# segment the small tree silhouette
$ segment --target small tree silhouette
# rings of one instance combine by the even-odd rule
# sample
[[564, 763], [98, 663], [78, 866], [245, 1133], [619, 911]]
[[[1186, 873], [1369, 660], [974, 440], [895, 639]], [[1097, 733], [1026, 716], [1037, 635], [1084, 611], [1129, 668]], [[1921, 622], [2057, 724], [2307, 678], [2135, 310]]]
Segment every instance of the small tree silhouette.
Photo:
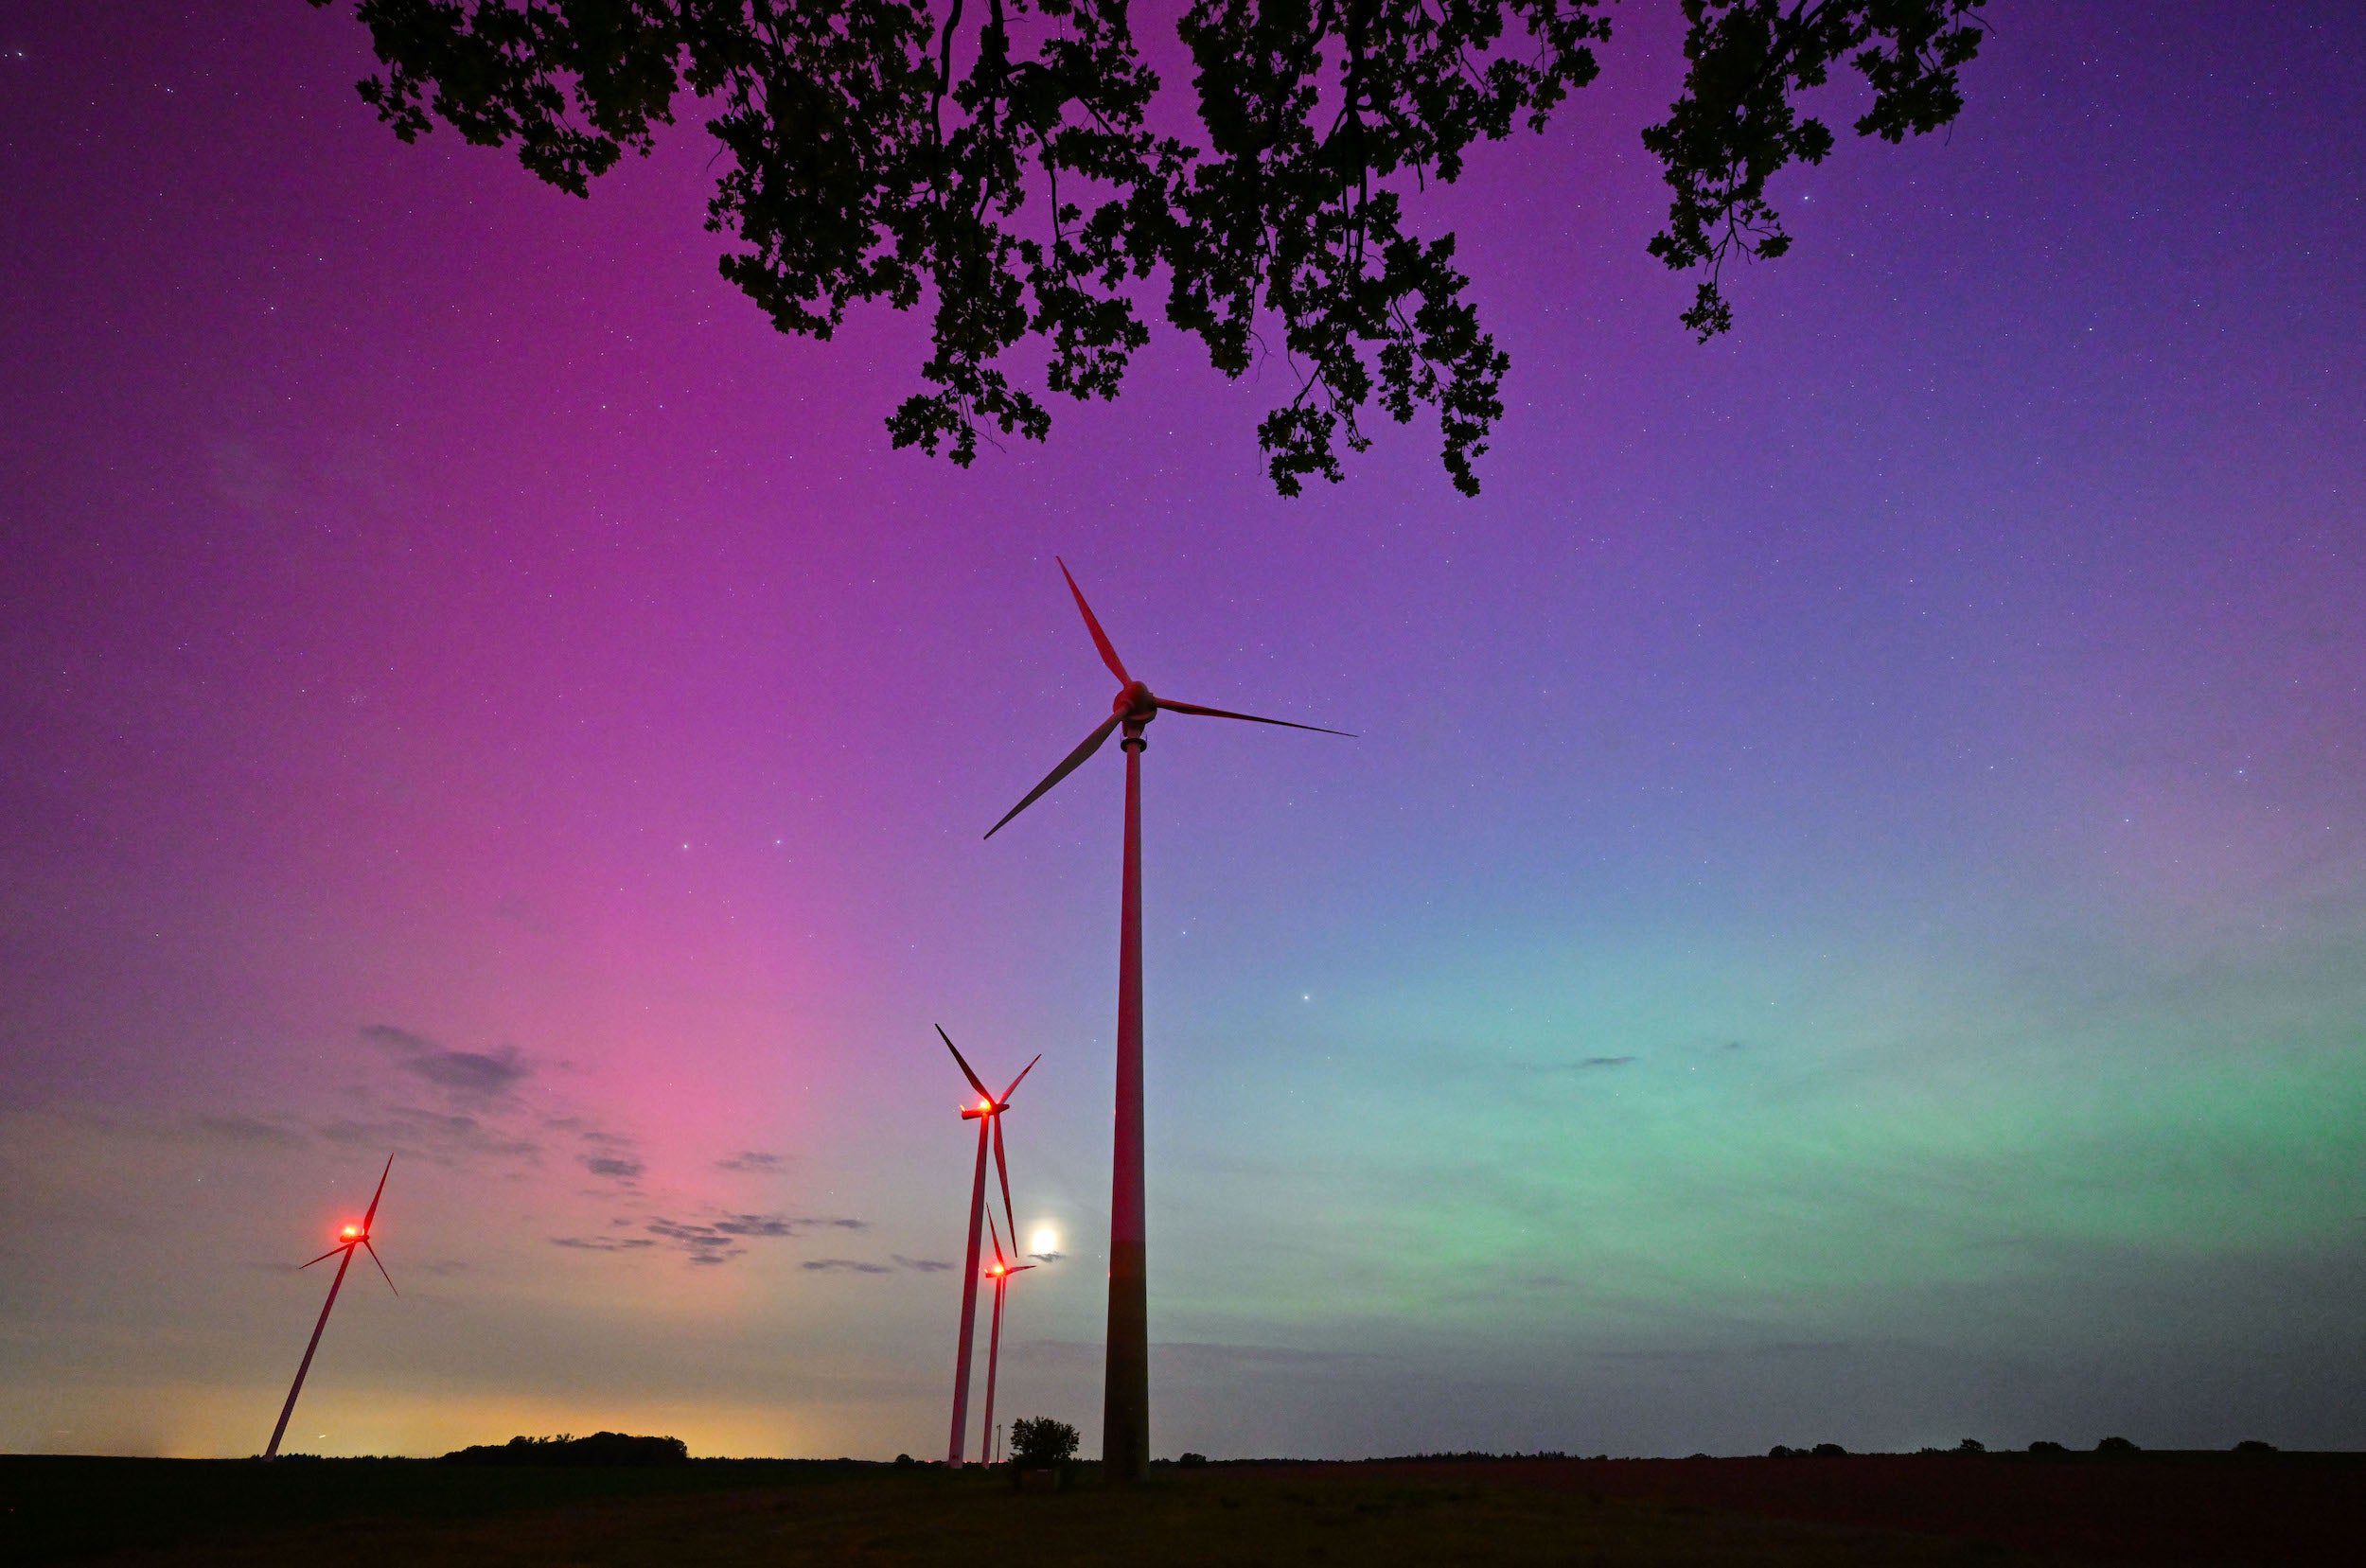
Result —
[[1009, 1439], [1012, 1464], [1022, 1470], [1059, 1467], [1072, 1458], [1079, 1445], [1079, 1434], [1072, 1425], [1051, 1418], [1032, 1418], [1015, 1419], [1010, 1427]]
[[1976, 1438], [1965, 1437], [1959, 1444], [1955, 1452], [1959, 1453], [1970, 1454], [1983, 1453], [1986, 1452], [1985, 1445]]
[[1814, 1445], [1810, 1452], [1813, 1456], [1824, 1457], [1838, 1457], [1846, 1456], [1847, 1452], [1843, 1445], [1832, 1442], [1821, 1442]]
[[2138, 1446], [2123, 1436], [2112, 1436], [2102, 1438], [2096, 1445], [2096, 1452], [2101, 1453], [2130, 1454], [2140, 1452]]
[[2027, 1452], [2034, 1453], [2060, 1453], [2066, 1452], [2064, 1445], [2057, 1441], [2045, 1439], [2039, 1439], [2031, 1442], [2028, 1446]]

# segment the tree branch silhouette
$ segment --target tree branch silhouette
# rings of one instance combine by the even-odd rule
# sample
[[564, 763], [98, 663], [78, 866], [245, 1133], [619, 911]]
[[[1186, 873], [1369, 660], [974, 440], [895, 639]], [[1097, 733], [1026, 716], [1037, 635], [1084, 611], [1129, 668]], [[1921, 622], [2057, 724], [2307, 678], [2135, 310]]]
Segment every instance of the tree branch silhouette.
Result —
[[[1482, 326], [1451, 233], [1423, 237], [1409, 226], [1407, 203], [1459, 179], [1474, 145], [1543, 131], [1571, 92], [1594, 80], [1611, 27], [1607, 0], [1194, 0], [1175, 23], [1191, 69], [1197, 135], [1155, 132], [1148, 112], [1160, 84], [1139, 50], [1124, 1], [952, 0], [350, 0], [384, 69], [359, 90], [398, 138], [414, 142], [440, 120], [474, 144], [509, 149], [535, 177], [580, 197], [627, 151], [645, 156], [678, 114], [700, 115], [723, 163], [705, 224], [730, 243], [718, 268], [780, 330], [827, 341], [858, 306], [930, 309], [930, 346], [914, 391], [886, 419], [892, 440], [970, 466], [983, 433], [1044, 440], [1051, 424], [1044, 395], [1112, 399], [1150, 333], [1141, 304], [1163, 285], [1163, 319], [1234, 380], [1252, 366], [1267, 323], [1298, 375], [1295, 395], [1263, 416], [1257, 435], [1277, 491], [1344, 478], [1339, 452], [1368, 449], [1368, 407], [1399, 423], [1436, 416], [1443, 466], [1457, 490], [1475, 495], [1510, 359]], [[1684, 321], [1704, 342], [1733, 324], [1722, 282], [1730, 257], [1778, 258], [1791, 240], [1765, 193], [1788, 164], [1826, 157], [1832, 133], [1795, 104], [1844, 61], [1874, 92], [1856, 131], [1893, 142], [1946, 125], [1963, 107], [1958, 75], [1979, 47], [1978, 0], [1683, 0], [1688, 74], [1668, 118], [1643, 133], [1673, 193], [1668, 224], [1649, 247], [1672, 268], [1704, 273]]]

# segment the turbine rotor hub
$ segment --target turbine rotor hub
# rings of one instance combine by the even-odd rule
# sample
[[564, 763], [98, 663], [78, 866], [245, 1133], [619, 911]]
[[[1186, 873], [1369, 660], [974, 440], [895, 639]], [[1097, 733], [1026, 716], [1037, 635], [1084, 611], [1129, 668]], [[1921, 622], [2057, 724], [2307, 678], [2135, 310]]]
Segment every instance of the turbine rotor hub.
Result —
[[1145, 724], [1155, 717], [1157, 711], [1155, 697], [1144, 682], [1135, 680], [1127, 683], [1113, 699], [1112, 712], [1130, 724]]

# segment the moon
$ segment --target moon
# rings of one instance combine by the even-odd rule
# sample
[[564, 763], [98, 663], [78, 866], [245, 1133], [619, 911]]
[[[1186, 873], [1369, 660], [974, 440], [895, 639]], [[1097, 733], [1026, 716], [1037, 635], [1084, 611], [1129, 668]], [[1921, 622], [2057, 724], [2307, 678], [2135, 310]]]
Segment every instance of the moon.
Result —
[[1029, 1250], [1034, 1254], [1049, 1254], [1058, 1250], [1060, 1238], [1056, 1230], [1048, 1224], [1038, 1226], [1032, 1232], [1029, 1242]]

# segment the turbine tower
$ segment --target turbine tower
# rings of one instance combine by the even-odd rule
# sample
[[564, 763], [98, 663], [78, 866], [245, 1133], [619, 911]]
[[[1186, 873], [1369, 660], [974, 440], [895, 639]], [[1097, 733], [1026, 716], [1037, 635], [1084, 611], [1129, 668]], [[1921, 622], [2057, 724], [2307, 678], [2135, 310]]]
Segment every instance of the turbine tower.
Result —
[[[988, 1224], [993, 1242], [994, 1261], [985, 1271], [995, 1286], [991, 1323], [988, 1374], [981, 1434], [981, 1445], [987, 1465], [994, 1463], [994, 1417], [998, 1362], [998, 1347], [1006, 1290], [1012, 1277], [1038, 1266], [1031, 1263], [1014, 1265], [1005, 1256], [989, 1212]], [[1007, 1176], [1005, 1172], [1006, 1217], [1008, 1221]], [[1015, 1222], [1011, 1223], [1015, 1248], [1016, 1244]]]
[[396, 1289], [371, 1242], [371, 1227], [391, 1167], [391, 1154], [362, 1221], [358, 1224], [347, 1223], [339, 1230], [337, 1245], [300, 1267], [307, 1268], [332, 1256], [342, 1256], [330, 1288], [265, 1452], [264, 1459], [275, 1457], [351, 1259], [357, 1249], [367, 1250], [392, 1291]]
[[1149, 1457], [1147, 1356], [1145, 1207], [1142, 1154], [1142, 1022], [1139, 841], [1139, 757], [1146, 745], [1143, 730], [1161, 711], [1245, 721], [1345, 735], [1351, 732], [1165, 699], [1128, 673], [1062, 560], [1059, 564], [1102, 661], [1121, 683], [1108, 716], [984, 836], [988, 838], [1095, 753], [1121, 728], [1126, 755], [1108, 1316], [1104, 1382], [1104, 1475], [1121, 1482], [1143, 1475]]
[[[941, 1026], [937, 1030], [962, 1073], [980, 1099], [973, 1105], [963, 1105], [961, 1118], [979, 1121], [979, 1139], [969, 1215], [964, 1279], [947, 1461], [953, 1469], [962, 1465], [968, 1391], [970, 1386], [977, 1287], [980, 1270], [981, 1221], [984, 1211], [986, 1164], [990, 1141], [999, 1168], [1002, 1143], [999, 1119], [1015, 1091], [1041, 1056], [1034, 1057], [998, 1098], [992, 1094], [970, 1067]], [[1001, 1177], [1007, 1210], [1010, 1206], [1006, 1171]]]

